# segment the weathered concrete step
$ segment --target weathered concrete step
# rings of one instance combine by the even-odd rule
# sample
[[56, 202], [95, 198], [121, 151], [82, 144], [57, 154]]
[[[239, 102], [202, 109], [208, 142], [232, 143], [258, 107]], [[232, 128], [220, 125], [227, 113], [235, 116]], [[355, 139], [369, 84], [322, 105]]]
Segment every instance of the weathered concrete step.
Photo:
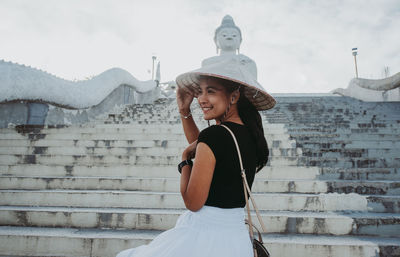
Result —
[[314, 142], [331, 140], [334, 141], [362, 141], [363, 138], [368, 137], [369, 142], [370, 141], [378, 141], [382, 140], [385, 141], [396, 140], [400, 139], [400, 138], [397, 133], [396, 135], [395, 133], [391, 134], [357, 134], [353, 133], [347, 134], [330, 134], [326, 133], [314, 134], [301, 134], [287, 133], [289, 134], [291, 138], [301, 141], [305, 141]]
[[[140, 191], [171, 192], [179, 192], [179, 188], [180, 178], [174, 178], [122, 177], [60, 177], [48, 176], [44, 177], [20, 176], [0, 176], [0, 189], [37, 190], [64, 189], [73, 190], [117, 190]], [[345, 181], [329, 181], [307, 180], [269, 180], [256, 177], [252, 187], [252, 192], [267, 193], [334, 193], [352, 193], [378, 195], [400, 195], [400, 182], [396, 181], [357, 181], [353, 180]]]
[[[175, 155], [182, 152], [189, 144], [184, 145], [182, 144], [178, 147], [170, 146], [168, 141], [157, 142], [158, 146], [140, 146], [132, 147], [134, 146], [126, 147], [89, 147], [67, 146], [61, 144], [58, 146], [4, 146], [0, 145], [0, 154], [8, 154], [31, 155], [37, 154], [56, 155], [125, 155], [148, 156], [162, 156]], [[299, 156], [303, 153], [300, 148], [270, 148], [270, 156]]]
[[[0, 147], [58, 147], [62, 146], [67, 147], [105, 147], [110, 148], [117, 147], [121, 148], [144, 147], [177, 147], [175, 148], [185, 147], [189, 146], [186, 140], [182, 138], [179, 140], [171, 140], [167, 137], [163, 140], [51, 140], [45, 139], [39, 140], [15, 139], [8, 139], [0, 140]], [[293, 140], [279, 140], [272, 138], [268, 138], [267, 142], [271, 150], [279, 147], [279, 149], [283, 149], [283, 151], [288, 151], [285, 149], [294, 149], [295, 143]]]
[[[54, 227], [77, 228], [100, 228], [123, 229], [139, 229], [166, 230], [174, 227], [178, 218], [186, 209], [143, 209], [111, 208], [77, 208], [55, 207], [33, 207], [11, 206], [0, 206], [0, 226]], [[327, 213], [311, 212], [264, 211], [260, 212], [264, 223], [268, 229], [268, 233], [301, 234], [320, 234], [343, 235], [371, 235], [400, 237], [398, 233], [400, 226], [400, 214], [370, 213], [344, 213], [340, 212], [336, 213], [332, 212]], [[257, 220], [255, 212], [251, 211], [252, 219]]]
[[95, 132], [93, 133], [69, 133], [59, 134], [55, 133], [49, 134], [40, 133], [21, 135], [23, 134], [12, 133], [0, 134], [0, 139], [19, 139], [40, 140], [44, 139], [51, 140], [164, 140], [167, 138], [170, 140], [183, 140], [185, 135], [179, 134], [129, 134], [131, 135], [114, 133], [106, 134], [100, 134]]
[[[164, 192], [136, 191], [84, 190], [0, 190], [0, 205], [41, 206], [94, 207], [136, 208], [184, 208], [184, 204], [180, 193]], [[367, 202], [368, 196], [363, 196], [356, 194], [339, 194], [335, 193], [325, 194], [273, 193], [254, 193], [254, 197], [260, 210], [277, 210], [300, 211], [340, 211], [344, 210], [363, 211], [367, 211]], [[370, 211], [384, 212], [385, 210], [378, 201], [381, 200], [385, 203], [396, 201], [400, 196], [388, 198], [374, 196], [375, 203], [371, 206]], [[397, 208], [390, 212], [397, 212]]]
[[[134, 128], [138, 130], [147, 131], [152, 131], [155, 133], [165, 131], [165, 129], [172, 129], [170, 130], [182, 129], [182, 125], [179, 120], [178, 124], [173, 125], [162, 123], [156, 124], [149, 126], [146, 124], [107, 124], [97, 122], [90, 124], [91, 123], [80, 125], [62, 126], [56, 127], [46, 126], [48, 127], [32, 126], [29, 127], [36, 129], [33, 131], [52, 130], [50, 131], [61, 129], [65, 129], [67, 130], [72, 128], [75, 129], [94, 129], [92, 128], [110, 130], [119, 129], [124, 130], [122, 129], [130, 130]], [[266, 129], [282, 129], [286, 128], [287, 124], [274, 124], [263, 121], [263, 127]], [[202, 119], [199, 129], [203, 129], [207, 127], [207, 122]], [[15, 128], [4, 128], [0, 130], [11, 131], [15, 131]], [[215, 124], [211, 122], [211, 125]], [[205, 127], [202, 127], [203, 124]], [[179, 118], [179, 116], [176, 117]]]
[[307, 135], [330, 134], [336, 134], [349, 135], [353, 133], [368, 134], [374, 135], [395, 134], [400, 133], [400, 129], [395, 127], [381, 128], [362, 128], [354, 127], [353, 124], [350, 124], [350, 127], [346, 128], [335, 127], [334, 125], [328, 128], [316, 126], [310, 127], [297, 124], [293, 124], [286, 127], [288, 133], [295, 135]]
[[0, 243], [2, 246], [0, 249], [0, 255], [7, 256], [34, 256], [85, 257], [89, 256], [98, 257], [107, 257], [114, 256], [119, 252], [124, 249], [150, 243], [154, 237], [163, 231], [118, 230], [88, 229], [55, 228], [15, 227], [4, 226], [0, 228]]
[[400, 148], [384, 149], [373, 149], [369, 148], [355, 149], [329, 148], [302, 148], [302, 155], [309, 157], [316, 157], [339, 158], [349, 158], [347, 157], [356, 158], [375, 158], [384, 156], [386, 158], [394, 158], [400, 156]]
[[397, 124], [388, 120], [385, 127], [369, 127], [371, 128], [364, 127], [358, 127], [357, 124], [352, 121], [345, 123], [335, 123], [329, 122], [323, 124], [319, 123], [307, 123], [299, 121], [293, 121], [286, 124], [285, 128], [289, 133], [298, 134], [311, 134], [328, 133], [335, 134], [333, 133], [342, 134], [358, 133], [369, 134], [389, 134], [396, 133], [400, 132]]
[[392, 133], [396, 134], [400, 133], [400, 130], [397, 123], [392, 123], [389, 121], [385, 124], [389, 125], [385, 128], [362, 128], [350, 126], [350, 131], [353, 133], [368, 133], [366, 134], [373, 133], [378, 133], [376, 134], [384, 133], [388, 133], [388, 134]]
[[[299, 124], [310, 124], [323, 127], [327, 125], [327, 124], [336, 123], [343, 125], [344, 124], [350, 124], [355, 127], [366, 128], [379, 128], [390, 127], [394, 124], [399, 120], [398, 114], [393, 115], [394, 113], [387, 113], [388, 115], [377, 112], [373, 113], [371, 112], [364, 115], [360, 115], [359, 110], [353, 113], [345, 114], [337, 113], [333, 110], [321, 109], [315, 107], [308, 107], [313, 109], [304, 110], [304, 112], [298, 112], [296, 111], [298, 116], [294, 119], [290, 121], [290, 125], [296, 122]], [[308, 122], [302, 122], [304, 118]], [[298, 105], [299, 109], [304, 106]]]
[[58, 146], [72, 147], [132, 147], [187, 147], [188, 143], [184, 139], [176, 140], [172, 140], [168, 139], [162, 140], [59, 140], [55, 139], [53, 140], [43, 139], [39, 140], [17, 139], [4, 139], [0, 141], [0, 146], [3, 147], [60, 147]]
[[292, 138], [299, 141], [310, 141], [308, 142], [316, 141], [314, 142], [323, 141], [333, 140], [340, 141], [360, 141], [365, 140], [366, 135], [368, 137], [368, 141], [386, 141], [399, 140], [400, 136], [397, 134], [371, 134], [373, 135], [367, 134], [333, 134], [335, 135], [324, 134], [312, 135], [314, 136], [300, 135], [302, 134], [297, 135], [289, 133], [291, 137]]
[[[136, 125], [127, 126], [115, 125], [104, 125], [100, 124], [93, 126], [73, 126], [57, 128], [36, 128], [28, 129], [23, 131], [19, 131], [22, 134], [67, 134], [71, 133], [75, 134], [84, 133], [95, 133], [106, 134], [110, 133], [133, 134], [158, 134], [162, 133], [167, 134], [176, 134], [183, 135], [182, 125], [179, 124], [175, 125], [144, 126]], [[9, 134], [18, 133], [18, 130], [19, 129], [5, 128], [0, 130], [0, 132], [4, 134]]]
[[[361, 124], [359, 125], [365, 124], [370, 127], [383, 127], [389, 123], [390, 125], [396, 122], [399, 118], [398, 114], [394, 112], [393, 109], [387, 112], [381, 112], [367, 111], [362, 109], [365, 107], [359, 107], [359, 109], [353, 109], [348, 113], [342, 113], [337, 111], [333, 105], [331, 109], [322, 108], [322, 110], [315, 106], [311, 107], [311, 106], [306, 107], [302, 105], [297, 105], [301, 108], [308, 109], [304, 112], [298, 112], [295, 114], [301, 115], [305, 118], [307, 118], [312, 121], [316, 124], [321, 124], [321, 113], [323, 113], [323, 118], [330, 122], [338, 120], [342, 120], [342, 123], [352, 121], [353, 124]], [[353, 103], [346, 102], [348, 103], [335, 103], [338, 105], [344, 105], [348, 106]], [[326, 106], [326, 102], [322, 105]], [[296, 119], [300, 121], [303, 119]], [[282, 107], [286, 109], [288, 107]]]
[[325, 148], [352, 149], [368, 148], [369, 149], [400, 149], [400, 143], [396, 140], [363, 140], [365, 141], [357, 140], [326, 140], [325, 138], [320, 140], [297, 140], [297, 146], [305, 148]]
[[[0, 175], [25, 176], [93, 176], [104, 176], [111, 177], [115, 176], [120, 177], [146, 177], [165, 178], [169, 177], [178, 178], [180, 175], [177, 170], [177, 164], [171, 165], [164, 165], [160, 166], [152, 165], [123, 165], [119, 164], [111, 165], [90, 165], [86, 166], [80, 165], [49, 165], [33, 164], [11, 165], [1, 165], [0, 166]], [[256, 178], [273, 179], [313, 179], [320, 175], [320, 168], [316, 167], [279, 166], [266, 166], [256, 174]]]
[[[178, 140], [187, 141], [183, 133], [172, 133], [164, 132], [151, 134], [153, 133], [121, 133], [116, 130], [112, 133], [99, 133], [94, 130], [90, 132], [80, 133], [75, 132], [63, 133], [43, 133], [45, 132], [37, 133], [19, 134], [15, 132], [13, 133], [8, 133], [0, 134], [0, 140], [42, 140], [46, 139], [51, 140], [82, 140], [86, 139], [97, 140], [139, 140], [143, 139], [150, 140], [154, 139], [155, 140], [169, 139], [170, 140]], [[265, 131], [264, 136], [269, 140], [290, 140], [290, 135], [284, 132]]]
[[308, 146], [309, 145], [304, 145], [301, 149], [304, 154], [310, 153], [321, 152], [325, 154], [326, 153], [332, 153], [349, 154], [347, 155], [356, 154], [361, 154], [380, 155], [397, 153], [400, 154], [400, 147], [398, 148], [380, 148], [370, 147], [366, 148], [352, 147], [346, 147], [333, 146], [331, 145], [327, 147], [323, 146], [317, 147], [316, 148]]
[[334, 257], [338, 256], [345, 257], [368, 257], [382, 256], [389, 257], [397, 257], [400, 250], [400, 241], [396, 238], [375, 237], [363, 236], [335, 236], [313, 235], [287, 235], [269, 234], [267, 235], [263, 235], [263, 240], [272, 257], [273, 256], [278, 256], [287, 257], [291, 256], [318, 257], [325, 256]]
[[321, 169], [321, 173], [318, 177], [318, 179], [327, 180], [337, 180], [335, 179], [344, 180], [389, 180], [400, 181], [400, 168], [339, 168], [325, 167]]
[[[180, 178], [154, 178], [110, 177], [28, 177], [0, 176], [0, 189], [38, 190], [62, 189], [75, 190], [117, 190], [140, 191], [171, 192], [179, 192]], [[302, 180], [267, 180], [256, 177], [252, 187], [252, 192], [257, 192], [264, 193], [269, 192], [271, 193], [276, 192], [287, 193], [291, 192], [296, 193], [326, 193], [330, 184], [324, 181]], [[240, 178], [239, 173], [237, 178]]]
[[335, 181], [326, 181], [327, 187], [328, 187], [327, 192], [346, 193], [354, 193], [372, 195], [400, 195], [400, 181], [396, 180], [396, 181], [371, 180], [367, 181], [351, 180], [337, 180]]
[[334, 126], [328, 127], [330, 128], [316, 126], [312, 127], [302, 125], [298, 124], [292, 124], [285, 127], [288, 133], [293, 134], [302, 134], [306, 135], [311, 134], [318, 134], [322, 133], [331, 134], [349, 134], [354, 133], [377, 134], [393, 134], [400, 133], [400, 129], [395, 127], [381, 128], [362, 128], [354, 127], [351, 123], [349, 128], [338, 128]]
[[393, 158], [389, 157], [387, 158], [383, 157], [379, 158], [363, 158], [353, 157], [341, 158], [319, 157], [299, 157], [300, 162], [298, 163], [301, 165], [314, 166], [325, 167], [348, 168], [393, 168], [400, 167], [400, 157]]
[[[35, 154], [37, 155], [0, 154], [0, 163], [4, 165], [27, 164], [46, 164], [69, 165], [78, 165], [115, 164], [147, 165], [175, 165], [182, 161], [178, 153], [171, 155], [162, 154], [156, 155], [146, 155], [144, 154], [140, 156], [134, 155], [57, 155]], [[269, 158], [268, 163], [272, 166], [297, 166], [298, 161], [298, 157], [292, 157], [288, 156], [282, 157], [277, 157], [273, 156]]]
[[[97, 124], [93, 126], [73, 126], [57, 128], [33, 128], [29, 130], [20, 131], [21, 134], [54, 134], [87, 133], [110, 134], [118, 133], [125, 134], [171, 134], [184, 135], [184, 132], [181, 123], [174, 125], [154, 125], [150, 126], [146, 125], [127, 125], [117, 124], [113, 125], [101, 124]], [[282, 133], [286, 131], [285, 125], [281, 124], [271, 124], [267, 123], [263, 125], [265, 133], [272, 132], [278, 132]], [[6, 128], [0, 129], [0, 133], [5, 134], [11, 134], [18, 133], [18, 129]], [[200, 130], [205, 128], [199, 127]]]
[[[12, 144], [21, 144], [20, 142], [10, 143], [10, 141], [19, 140], [28, 141], [30, 146], [37, 146], [45, 144], [44, 146], [54, 146], [54, 142], [48, 143], [52, 145], [47, 145], [47, 142], [52, 141], [57, 141], [61, 143], [65, 142], [68, 145], [75, 146], [82, 145], [81, 141], [83, 142], [94, 141], [82, 146], [91, 146], [95, 147], [102, 146], [108, 147], [117, 146], [123, 146], [132, 147], [136, 145], [140, 146], [143, 144], [151, 146], [155, 144], [157, 146], [161, 144], [161, 146], [166, 146], [168, 142], [173, 141], [171, 144], [179, 147], [183, 145], [188, 145], [184, 136], [168, 135], [137, 135], [134, 137], [129, 137], [119, 134], [111, 134], [107, 136], [102, 136], [98, 134], [94, 134], [91, 136], [76, 136], [69, 134], [59, 135], [61, 136], [57, 137], [58, 134], [52, 134], [48, 136], [45, 134], [37, 134], [27, 137], [21, 139], [19, 135], [13, 134], [0, 134], [0, 145], [5, 146]], [[287, 136], [272, 136], [270, 138], [267, 134], [266, 138], [267, 142], [270, 147], [292, 148], [296, 147], [296, 142]], [[39, 141], [45, 141], [43, 143]]]
[[396, 195], [396, 196], [392, 195], [388, 196], [376, 196], [371, 195], [373, 196], [368, 196], [368, 208], [376, 212], [398, 213], [400, 213], [400, 196]]
[[152, 156], [166, 156], [177, 155], [177, 153], [181, 153], [186, 147], [120, 147], [66, 147], [64, 146], [52, 147], [2, 147], [0, 146], [0, 155], [5, 155], [9, 154], [18, 155], [51, 155], [53, 156], [57, 155], [61, 156], [82, 155], [109, 155]]
[[[122, 250], [149, 243], [163, 231], [149, 230], [116, 230], [56, 228], [14, 227], [4, 226], [0, 228], [0, 242], [4, 247], [0, 248], [0, 254], [10, 256], [47, 256], [50, 254], [54, 256], [93, 256], [104, 257], [114, 256]], [[273, 256], [288, 257], [296, 256], [319, 257], [323, 256], [336, 257], [350, 256], [353, 257], [373, 257], [378, 255], [388, 257], [397, 257], [400, 250], [400, 239], [384, 237], [350, 236], [295, 235], [263, 234], [263, 240], [272, 257]]]

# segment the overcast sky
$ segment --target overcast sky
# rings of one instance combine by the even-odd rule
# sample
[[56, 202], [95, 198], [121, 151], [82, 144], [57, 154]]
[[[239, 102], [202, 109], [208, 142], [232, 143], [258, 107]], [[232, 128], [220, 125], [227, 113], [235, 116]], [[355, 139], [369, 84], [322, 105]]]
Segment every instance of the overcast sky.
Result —
[[325, 93], [339, 87], [345, 88], [351, 78], [355, 76], [354, 60], [350, 50], [357, 46], [359, 51], [358, 59], [359, 77], [382, 79], [384, 66], [388, 66], [392, 75], [400, 71], [400, 0], [241, 0], [197, 0], [145, 0], [0, 0], [0, 59], [32, 66], [66, 79], [84, 79], [114, 67], [124, 68], [141, 81], [151, 79], [152, 55], [156, 55], [161, 64], [161, 82], [174, 80], [179, 74], [199, 67], [202, 59], [215, 55], [214, 32], [226, 14], [230, 14], [242, 32], [243, 39], [240, 51], [254, 60], [258, 68], [258, 79], [267, 91], [274, 93], [305, 93], [310, 92]]

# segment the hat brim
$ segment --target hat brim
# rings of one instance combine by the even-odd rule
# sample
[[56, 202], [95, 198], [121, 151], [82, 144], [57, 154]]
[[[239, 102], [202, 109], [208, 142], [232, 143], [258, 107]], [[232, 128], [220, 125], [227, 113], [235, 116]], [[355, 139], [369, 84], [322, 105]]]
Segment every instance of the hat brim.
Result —
[[263, 88], [258, 82], [254, 81], [253, 83], [256, 83], [257, 87], [240, 80], [218, 74], [206, 72], [188, 72], [180, 75], [176, 78], [176, 82], [178, 87], [187, 89], [194, 93], [198, 92], [200, 89], [199, 81], [201, 76], [213, 77], [235, 82], [244, 86], [243, 88], [245, 97], [254, 105], [257, 110], [261, 111], [270, 109], [274, 107], [276, 103], [276, 101], [270, 94], [259, 88]]

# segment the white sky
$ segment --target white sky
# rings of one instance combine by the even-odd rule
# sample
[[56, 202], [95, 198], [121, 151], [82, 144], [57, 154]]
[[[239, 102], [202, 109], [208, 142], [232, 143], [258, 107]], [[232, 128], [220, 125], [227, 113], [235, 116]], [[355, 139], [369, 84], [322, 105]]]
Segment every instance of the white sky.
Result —
[[359, 47], [358, 64], [360, 78], [383, 78], [383, 66], [388, 66], [392, 75], [400, 71], [400, 0], [228, 0], [224, 1], [210, 0], [143, 0], [0, 0], [0, 59], [32, 66], [66, 79], [84, 79], [114, 67], [124, 68], [141, 81], [151, 79], [152, 55], [156, 55], [161, 63], [161, 82], [173, 80], [181, 73], [200, 67], [201, 60], [216, 54], [213, 38], [214, 32], [226, 14], [230, 14], [241, 29], [243, 40], [240, 51], [254, 60], [258, 68], [258, 81], [271, 93], [300, 93], [315, 92], [324, 93], [339, 87], [345, 88], [355, 73], [354, 62], [351, 52], [352, 47]]

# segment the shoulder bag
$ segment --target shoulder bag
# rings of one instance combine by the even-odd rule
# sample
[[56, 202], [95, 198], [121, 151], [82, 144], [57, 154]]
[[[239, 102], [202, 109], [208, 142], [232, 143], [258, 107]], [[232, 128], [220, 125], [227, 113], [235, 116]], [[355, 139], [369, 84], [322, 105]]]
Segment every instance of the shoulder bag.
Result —
[[[253, 207], [255, 210], [259, 221], [264, 232], [266, 232], [265, 226], [262, 220], [257, 207], [251, 193], [250, 187], [248, 185], [246, 177], [245, 170], [243, 167], [242, 158], [241, 159], [240, 149], [235, 136], [233, 132], [225, 125], [221, 124], [221, 126], [225, 128], [229, 131], [232, 136], [235, 143], [239, 159], [241, 171], [241, 174], [243, 182], [244, 191], [246, 203], [246, 207], [248, 216], [248, 220], [245, 220], [245, 223], [249, 225], [249, 229], [250, 237], [251, 241], [253, 244], [254, 257], [270, 257], [269, 253], [263, 244], [262, 236], [258, 229], [252, 224], [248, 199], [248, 194], [249, 194]], [[258, 240], [254, 238], [253, 226], [257, 230], [258, 234]]]

